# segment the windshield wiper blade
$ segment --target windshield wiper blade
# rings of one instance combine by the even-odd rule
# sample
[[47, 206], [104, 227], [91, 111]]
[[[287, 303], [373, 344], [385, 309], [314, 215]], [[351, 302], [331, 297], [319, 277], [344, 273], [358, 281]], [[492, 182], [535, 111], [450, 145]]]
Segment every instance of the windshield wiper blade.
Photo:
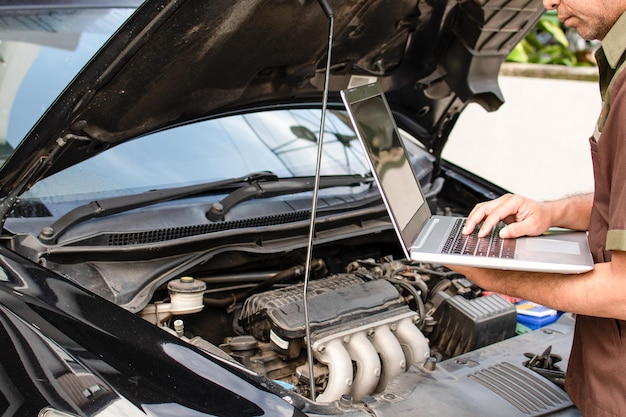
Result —
[[265, 181], [278, 181], [278, 176], [271, 171], [252, 172], [244, 176], [188, 186], [149, 191], [144, 193], [97, 200], [75, 208], [61, 217], [50, 226], [44, 227], [38, 236], [41, 241], [48, 244], [55, 243], [59, 237], [75, 224], [92, 218], [103, 217], [142, 207], [221, 189], [228, 188], [244, 183], [255, 183]]
[[[51, 225], [43, 228], [38, 237], [43, 243], [50, 244], [56, 243], [59, 237], [76, 224], [94, 218], [103, 217], [159, 203], [213, 191], [235, 189], [218, 203], [213, 204], [207, 215], [210, 220], [219, 221], [231, 208], [240, 203], [255, 198], [261, 198], [307, 191], [311, 191], [314, 179], [309, 177], [281, 179], [274, 173], [265, 171], [247, 174], [241, 177], [182, 187], [150, 191], [139, 194], [96, 200], [75, 208], [59, 218]], [[372, 182], [372, 178], [359, 175], [343, 175], [339, 176], [322, 177], [320, 188], [328, 188], [340, 186], [350, 186]], [[221, 213], [210, 213], [218, 210], [221, 205]]]
[[[250, 199], [259, 198], [265, 198], [280, 195], [302, 192], [312, 191], [315, 179], [312, 177], [296, 178], [282, 179], [276, 182], [263, 182], [265, 183], [254, 182], [240, 188], [232, 192], [219, 202], [214, 203], [207, 213], [207, 217], [214, 222], [222, 220], [226, 213], [235, 206]], [[341, 186], [352, 186], [372, 182], [373, 178], [360, 175], [341, 175], [339, 176], [331, 176], [321, 177], [319, 187], [322, 188], [329, 188]]]

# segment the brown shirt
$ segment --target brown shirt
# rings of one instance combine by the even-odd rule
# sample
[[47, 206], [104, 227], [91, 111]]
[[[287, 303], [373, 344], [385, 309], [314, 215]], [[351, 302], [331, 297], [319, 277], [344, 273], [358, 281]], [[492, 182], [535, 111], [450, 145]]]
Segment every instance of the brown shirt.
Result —
[[[589, 241], [592, 254], [596, 262], [609, 262], [613, 250], [626, 251], [626, 72], [622, 63], [626, 54], [626, 14], [620, 18], [602, 44], [602, 48], [597, 54], [603, 103], [603, 110], [595, 135], [590, 140], [595, 182], [594, 200], [589, 229]], [[585, 316], [577, 316], [573, 345], [566, 377], [566, 388], [574, 403], [586, 417], [626, 416], [626, 321]]]

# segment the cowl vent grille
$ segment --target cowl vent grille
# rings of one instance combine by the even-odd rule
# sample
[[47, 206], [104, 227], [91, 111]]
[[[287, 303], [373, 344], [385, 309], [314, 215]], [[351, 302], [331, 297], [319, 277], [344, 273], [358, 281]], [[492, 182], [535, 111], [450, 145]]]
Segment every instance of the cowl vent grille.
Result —
[[261, 227], [289, 223], [306, 220], [310, 217], [310, 211], [298, 211], [298, 212], [246, 219], [198, 225], [170, 228], [136, 232], [114, 233], [107, 234], [109, 246], [123, 246], [147, 244], [161, 242], [183, 238], [228, 230]]
[[569, 398], [560, 388], [534, 373], [514, 366], [505, 362], [467, 376], [492, 391], [514, 406], [521, 412], [528, 415], [544, 415], [545, 412], [561, 409], [572, 404]]

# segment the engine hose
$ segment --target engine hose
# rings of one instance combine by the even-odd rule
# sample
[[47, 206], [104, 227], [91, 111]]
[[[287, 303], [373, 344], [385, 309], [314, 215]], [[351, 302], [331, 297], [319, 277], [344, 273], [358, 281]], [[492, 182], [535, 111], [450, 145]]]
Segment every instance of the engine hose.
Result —
[[451, 281], [447, 279], [444, 279], [439, 282], [432, 288], [431, 293], [432, 294], [434, 295], [441, 291], [445, 291], [452, 285]]
[[403, 272], [405, 272], [408, 270], [405, 268], [399, 268], [393, 271], [392, 271], [390, 275], [390, 279], [396, 280], [399, 282], [404, 282], [412, 285], [418, 288], [421, 293], [421, 297], [422, 301], [426, 301], [428, 293], [428, 288], [426, 283], [421, 279], [417, 279], [413, 280], [396, 278], [396, 275]]
[[[303, 275], [304, 271], [304, 265], [296, 265], [296, 266], [289, 268], [278, 273], [250, 289], [231, 294], [230, 297], [216, 298], [205, 296], [203, 299], [204, 304], [211, 307], [228, 307], [234, 305], [239, 301], [252, 295], [270, 288], [274, 285], [288, 279]], [[311, 265], [313, 269], [318, 270], [322, 269], [325, 265], [322, 260], [314, 260]]]
[[419, 315], [419, 319], [417, 325], [420, 329], [423, 323], [424, 323], [426, 314], [425, 310], [425, 306], [422, 299], [422, 295], [418, 289], [413, 285], [413, 282], [391, 278], [386, 278], [386, 280], [393, 284], [397, 285], [408, 291], [413, 297], [417, 306], [418, 313]]
[[437, 276], [446, 278], [455, 275], [460, 275], [458, 272], [454, 271], [438, 271], [427, 268], [420, 266], [411, 266], [411, 270]]

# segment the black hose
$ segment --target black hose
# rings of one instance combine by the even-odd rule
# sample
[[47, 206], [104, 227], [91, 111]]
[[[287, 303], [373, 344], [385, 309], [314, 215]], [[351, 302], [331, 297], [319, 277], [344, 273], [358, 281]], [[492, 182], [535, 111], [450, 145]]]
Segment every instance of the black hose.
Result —
[[390, 275], [390, 279], [398, 280], [399, 281], [406, 282], [418, 288], [421, 292], [421, 297], [422, 301], [426, 300], [428, 293], [428, 289], [427, 285], [421, 278], [413, 280], [407, 279], [403, 279], [401, 280], [395, 277], [398, 274], [406, 271], [406, 268], [399, 268], [393, 271], [392, 271]]
[[[203, 299], [204, 304], [211, 307], [226, 307], [234, 305], [239, 301], [257, 293], [261, 292], [270, 288], [274, 285], [288, 279], [303, 275], [304, 271], [304, 265], [297, 265], [279, 272], [270, 278], [260, 283], [256, 286], [250, 289], [231, 294], [230, 297], [216, 298], [205, 296]], [[316, 270], [323, 268], [324, 264], [322, 260], [313, 260], [312, 268]]]
[[417, 324], [418, 328], [420, 328], [424, 322], [426, 313], [425, 312], [425, 306], [423, 301], [421, 292], [413, 285], [413, 282], [391, 278], [386, 278], [386, 280], [393, 284], [397, 285], [401, 287], [410, 293], [413, 297], [415, 301], [418, 310], [419, 316], [419, 320]]

